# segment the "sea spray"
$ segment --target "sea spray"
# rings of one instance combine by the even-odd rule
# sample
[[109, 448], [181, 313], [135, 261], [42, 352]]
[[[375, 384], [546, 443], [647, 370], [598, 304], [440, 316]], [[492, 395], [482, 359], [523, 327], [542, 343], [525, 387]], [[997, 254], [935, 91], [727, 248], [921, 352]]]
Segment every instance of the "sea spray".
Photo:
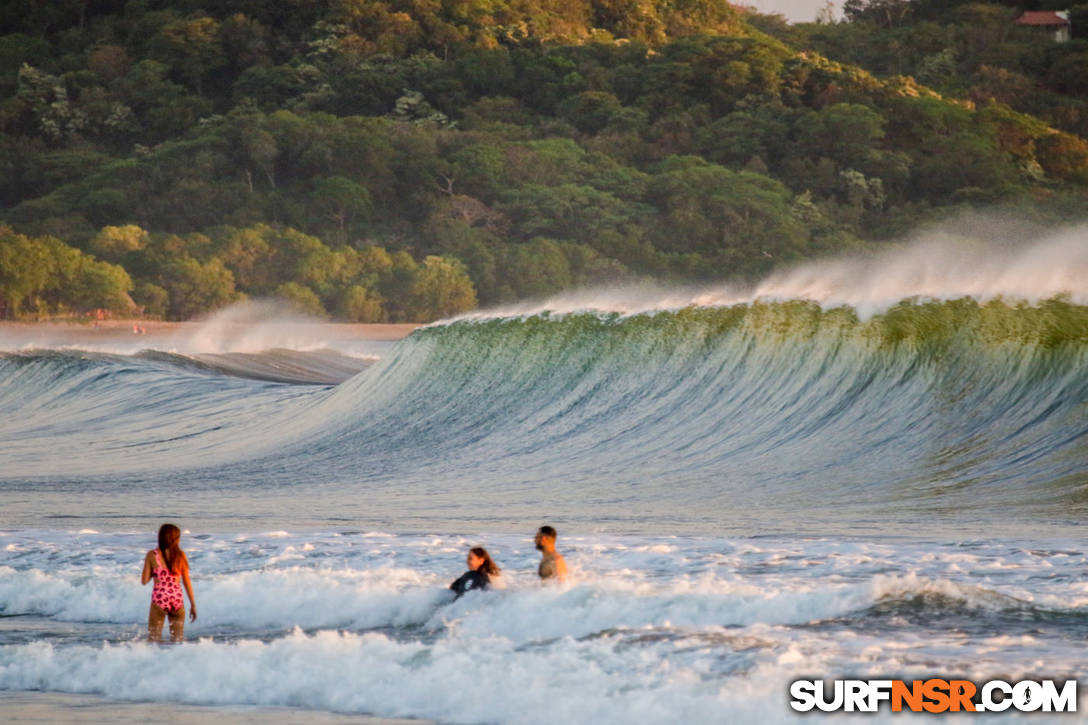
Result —
[[1088, 304], [1088, 225], [1043, 229], [992, 216], [966, 215], [917, 232], [907, 239], [873, 248], [868, 253], [808, 261], [782, 267], [753, 285], [738, 282], [679, 286], [653, 283], [568, 291], [540, 300], [525, 301], [464, 314], [465, 319], [529, 316], [547, 312], [560, 314], [592, 311], [628, 315], [695, 307], [727, 307], [762, 302], [810, 301], [824, 308], [849, 307], [865, 320], [907, 300], [942, 301], [969, 298], [982, 302], [998, 299], [1033, 304], [1061, 296], [1078, 305]]

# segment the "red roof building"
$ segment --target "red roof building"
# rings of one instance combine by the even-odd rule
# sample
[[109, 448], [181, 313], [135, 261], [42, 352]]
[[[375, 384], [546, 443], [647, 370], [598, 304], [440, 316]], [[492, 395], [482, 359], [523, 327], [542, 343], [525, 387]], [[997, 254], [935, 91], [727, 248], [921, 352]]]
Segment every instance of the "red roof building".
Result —
[[1053, 33], [1055, 42], [1068, 42], [1071, 37], [1071, 24], [1067, 13], [1055, 11], [1026, 11], [1016, 20], [1017, 24], [1041, 29]]

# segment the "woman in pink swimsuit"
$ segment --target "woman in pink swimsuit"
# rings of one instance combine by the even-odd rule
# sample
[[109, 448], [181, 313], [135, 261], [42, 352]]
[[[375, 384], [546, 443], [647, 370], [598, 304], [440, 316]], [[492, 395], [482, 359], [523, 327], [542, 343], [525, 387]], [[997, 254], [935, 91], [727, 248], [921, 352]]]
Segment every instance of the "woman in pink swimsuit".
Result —
[[190, 619], [195, 622], [197, 615], [186, 554], [179, 548], [180, 530], [172, 524], [163, 524], [158, 531], [158, 548], [147, 552], [141, 578], [143, 586], [154, 578], [148, 624], [150, 641], [160, 641], [164, 622], [168, 616], [172, 641], [179, 642], [183, 640], [185, 610], [181, 584], [183, 583], [190, 602]]

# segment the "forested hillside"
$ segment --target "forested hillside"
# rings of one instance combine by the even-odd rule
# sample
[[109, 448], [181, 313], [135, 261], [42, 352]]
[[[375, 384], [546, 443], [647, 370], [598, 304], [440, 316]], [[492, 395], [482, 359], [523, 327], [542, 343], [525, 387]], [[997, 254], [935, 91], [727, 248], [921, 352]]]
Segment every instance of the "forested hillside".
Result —
[[[748, 279], [799, 259], [879, 244], [925, 221], [967, 206], [1003, 206], [1047, 222], [1088, 216], [1087, 40], [1062, 43], [1013, 22], [1021, 10], [1011, 4], [850, 0], [847, 21], [792, 25], [714, 0], [127, 0], [6, 0], [0, 11], [0, 316], [79, 314], [98, 308], [184, 320], [246, 296], [280, 296], [317, 315], [355, 321], [419, 321], [575, 286], [650, 276], [670, 280]], [[1074, 8], [1074, 34], [1084, 36], [1087, 24]]]

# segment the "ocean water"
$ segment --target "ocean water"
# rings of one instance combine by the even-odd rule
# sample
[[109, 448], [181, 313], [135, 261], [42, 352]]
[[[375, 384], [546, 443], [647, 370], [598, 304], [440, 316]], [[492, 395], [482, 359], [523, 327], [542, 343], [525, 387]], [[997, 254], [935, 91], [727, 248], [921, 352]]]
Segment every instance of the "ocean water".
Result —
[[[781, 274], [754, 289], [592, 291], [431, 325], [396, 343], [322, 339], [321, 327], [267, 320], [236, 340], [205, 330], [154, 348], [0, 342], [0, 691], [86, 693], [119, 701], [266, 706], [467, 723], [792, 722], [787, 683], [800, 677], [1086, 679], [1088, 610], [1088, 233], [1074, 228], [1002, 253], [927, 243], [868, 260], [815, 265]], [[182, 526], [200, 614], [182, 647], [143, 643], [149, 590], [138, 585], [142, 556], [166, 519]], [[503, 569], [500, 588], [453, 601], [446, 585], [463, 571], [467, 548], [485, 545]], [[539, 584], [531, 535], [542, 522], [554, 524], [573, 575], [560, 587]]]

